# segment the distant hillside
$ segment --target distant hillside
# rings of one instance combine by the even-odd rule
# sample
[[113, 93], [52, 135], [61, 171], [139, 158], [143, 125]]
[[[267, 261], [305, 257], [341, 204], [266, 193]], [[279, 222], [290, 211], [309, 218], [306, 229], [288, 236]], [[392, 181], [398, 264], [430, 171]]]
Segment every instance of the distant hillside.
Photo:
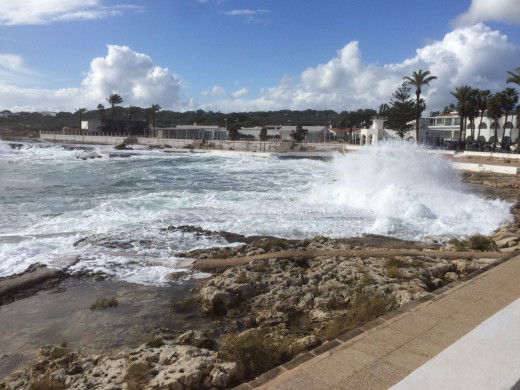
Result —
[[[251, 127], [269, 125], [301, 125], [305, 126], [316, 125], [327, 126], [331, 123], [333, 127], [344, 128], [350, 126], [347, 112], [337, 113], [331, 110], [309, 110], [300, 111], [287, 110], [260, 112], [222, 113], [202, 110], [183, 112], [176, 112], [165, 110], [158, 112], [155, 117], [155, 123], [157, 127], [167, 127], [185, 124], [209, 124], [222, 126], [229, 125], [237, 123], [241, 127]], [[6, 139], [33, 136], [37, 135], [40, 130], [58, 130], [64, 127], [80, 128], [79, 117], [78, 113], [60, 112], [53, 116], [27, 112], [15, 113], [4, 111], [0, 117], [0, 137]], [[376, 114], [376, 110], [368, 109], [352, 112], [352, 127], [363, 127], [370, 124], [370, 118]], [[138, 107], [132, 115], [132, 121], [146, 121], [146, 110]], [[129, 121], [127, 111], [122, 107], [117, 107], [115, 118]], [[101, 118], [97, 109], [82, 114], [82, 120]], [[106, 118], [110, 118], [110, 114], [108, 110], [103, 113]]]

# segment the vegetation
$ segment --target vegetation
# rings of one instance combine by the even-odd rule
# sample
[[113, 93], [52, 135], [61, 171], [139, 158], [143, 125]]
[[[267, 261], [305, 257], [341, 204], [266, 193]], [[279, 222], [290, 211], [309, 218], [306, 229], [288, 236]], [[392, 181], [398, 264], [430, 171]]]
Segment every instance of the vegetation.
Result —
[[416, 139], [419, 143], [419, 124], [422, 111], [425, 109], [425, 105], [422, 106], [420, 96], [422, 92], [422, 88], [424, 85], [428, 86], [431, 81], [437, 79], [437, 76], [433, 76], [430, 71], [425, 71], [419, 70], [418, 72], [414, 71], [411, 77], [404, 77], [405, 83], [415, 88], [416, 100], [415, 108], [416, 112], [416, 126], [415, 124], [416, 132]]
[[407, 263], [400, 259], [393, 256], [391, 257], [390, 257], [385, 261], [384, 266], [386, 270], [386, 276], [390, 278], [401, 278], [404, 276], [402, 271], [403, 270], [399, 269], [407, 265]]
[[66, 388], [65, 384], [52, 378], [48, 375], [31, 383], [29, 387], [29, 390], [59, 390], [66, 389]]
[[62, 358], [66, 356], [70, 353], [70, 350], [66, 342], [64, 342], [59, 346], [47, 347], [43, 347], [41, 353], [49, 359], [52, 360], [56, 360]]
[[380, 108], [380, 115], [386, 116], [387, 120], [384, 126], [395, 131], [401, 139], [411, 130], [412, 130], [414, 126], [408, 122], [413, 120], [415, 116], [415, 105], [414, 101], [410, 99], [410, 95], [411, 87], [404, 83], [392, 94], [393, 98], [388, 105], [382, 105]]
[[490, 116], [494, 121], [494, 137], [493, 150], [495, 150], [498, 139], [498, 126], [499, 118], [503, 115], [502, 104], [500, 93], [496, 93], [487, 100], [487, 107], [486, 107], [489, 118]]
[[475, 90], [468, 85], [458, 86], [455, 91], [449, 93], [457, 99], [457, 103], [456, 107], [460, 118], [460, 124], [459, 141], [460, 143], [465, 132], [464, 124], [466, 123], [465, 119], [467, 118], [468, 114], [473, 112], [473, 108], [475, 105]]
[[175, 313], [178, 314], [183, 314], [190, 313], [196, 310], [197, 306], [197, 303], [195, 299], [191, 296], [183, 296], [181, 300], [179, 301], [173, 301], [175, 300], [170, 301], [170, 311]]
[[110, 298], [100, 298], [90, 305], [90, 309], [91, 311], [98, 310], [104, 310], [110, 308], [114, 308], [118, 306], [118, 300], [114, 297]]
[[151, 376], [151, 372], [150, 367], [148, 363], [141, 362], [139, 363], [135, 363], [129, 366], [125, 377], [125, 381], [127, 385], [129, 390], [138, 390], [143, 388], [143, 386], [148, 380]]
[[397, 307], [397, 301], [394, 295], [373, 294], [365, 292], [362, 288], [353, 298], [346, 314], [337, 317], [326, 326], [322, 332], [322, 337], [327, 340], [333, 339], [344, 333], [371, 321], [372, 320]]
[[267, 331], [263, 329], [252, 329], [237, 335], [231, 334], [225, 335], [222, 339], [218, 354], [220, 359], [227, 361], [241, 361], [245, 366], [247, 373], [250, 378], [254, 377], [264, 372], [289, 360], [296, 355], [299, 351], [293, 347], [293, 339], [286, 337], [267, 337]]
[[157, 348], [162, 346], [165, 345], [165, 344], [162, 338], [160, 337], [153, 337], [146, 342], [146, 346], [149, 348]]
[[308, 130], [307, 129], [303, 129], [302, 125], [297, 125], [295, 131], [291, 133], [291, 136], [295, 142], [300, 142], [304, 141], [307, 134], [308, 134]]
[[474, 250], [477, 251], [496, 251], [497, 249], [496, 243], [490, 238], [484, 236], [478, 235], [472, 235], [465, 240], [461, 240], [456, 238], [452, 238], [448, 243], [453, 246], [455, 250], [460, 251]]

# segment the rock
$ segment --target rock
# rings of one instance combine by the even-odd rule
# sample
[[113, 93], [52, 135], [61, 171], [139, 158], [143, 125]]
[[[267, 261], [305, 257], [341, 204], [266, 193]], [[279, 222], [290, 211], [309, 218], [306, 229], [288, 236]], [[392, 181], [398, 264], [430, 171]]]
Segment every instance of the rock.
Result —
[[458, 279], [458, 274], [454, 272], [448, 272], [444, 275], [444, 279], [448, 282], [452, 282]]
[[51, 378], [58, 381], [65, 381], [67, 374], [66, 370], [63, 368], [61, 368], [51, 373]]
[[317, 336], [313, 335], [310, 335], [296, 340], [296, 344], [302, 349], [310, 349], [315, 347], [319, 345], [320, 344], [320, 340]]
[[207, 286], [209, 287], [204, 287], [200, 290], [199, 295], [201, 299], [201, 303], [204, 310], [208, 312], [211, 312], [220, 314], [225, 313], [231, 308], [235, 307], [238, 303], [238, 299], [237, 295], [229, 293], [230, 292], [223, 291], [211, 286]]
[[329, 312], [327, 312], [321, 309], [314, 309], [309, 312], [309, 317], [311, 321], [311, 322], [315, 322], [319, 323], [328, 321], [332, 319], [333, 318], [333, 314]]
[[208, 349], [212, 347], [213, 341], [208, 337], [201, 331], [197, 330], [190, 330], [177, 337], [176, 342], [183, 345], [189, 345], [193, 346], [197, 348], [204, 348]]

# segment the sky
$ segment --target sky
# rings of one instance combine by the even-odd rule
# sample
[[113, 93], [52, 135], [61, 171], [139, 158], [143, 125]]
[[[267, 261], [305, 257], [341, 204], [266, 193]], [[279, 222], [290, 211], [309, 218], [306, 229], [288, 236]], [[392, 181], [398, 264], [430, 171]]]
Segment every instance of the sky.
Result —
[[201, 0], [0, 0], [0, 111], [73, 111], [78, 108], [94, 109], [114, 92], [122, 96], [124, 106], [132, 105], [144, 107], [158, 104], [164, 109], [179, 111], [198, 110], [228, 112], [282, 110], [331, 109], [337, 112], [378, 107], [392, 98], [392, 94], [413, 71], [428, 70], [439, 78], [423, 89], [428, 111], [438, 110], [455, 101], [449, 92], [462, 85], [499, 91], [506, 87], [507, 72], [520, 67], [520, 0]]

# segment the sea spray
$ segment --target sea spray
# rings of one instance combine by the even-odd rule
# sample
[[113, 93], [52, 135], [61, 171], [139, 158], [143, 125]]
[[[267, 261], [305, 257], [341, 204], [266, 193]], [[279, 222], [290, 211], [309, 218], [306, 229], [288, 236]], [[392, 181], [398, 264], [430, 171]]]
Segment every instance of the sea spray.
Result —
[[366, 228], [366, 232], [396, 236], [400, 238], [418, 240], [425, 237], [441, 237], [477, 234], [490, 234], [501, 225], [511, 221], [510, 204], [500, 200], [485, 200], [471, 193], [461, 181], [458, 172], [453, 170], [451, 162], [438, 152], [422, 149], [404, 142], [390, 142], [364, 148], [360, 151], [336, 158], [331, 165], [334, 181], [320, 186], [313, 191], [313, 197], [334, 205], [339, 205], [373, 216], [373, 222]]
[[[178, 260], [171, 253], [228, 244], [223, 237], [198, 235], [165, 229], [169, 226], [191, 225], [214, 231], [227, 231], [248, 235], [272, 235], [287, 238], [301, 239], [319, 234], [332, 237], [347, 237], [370, 233], [388, 234], [399, 238], [420, 239], [426, 236], [460, 235], [478, 233], [487, 234], [511, 220], [510, 205], [506, 202], [480, 199], [464, 186], [450, 164], [439, 155], [426, 153], [408, 145], [380, 145], [338, 157], [331, 163], [308, 160], [286, 160], [214, 153], [202, 154], [173, 154], [136, 148], [128, 158], [88, 158], [95, 154], [111, 151], [111, 146], [101, 146], [91, 150], [65, 150], [59, 145], [27, 145], [0, 156], [0, 277], [20, 272], [34, 262], [51, 264], [63, 254], [80, 256], [74, 270], [101, 271], [117, 278], [138, 283], [155, 284], [165, 283], [167, 273], [177, 271]], [[101, 237], [101, 240], [80, 241], [87, 237]]]

